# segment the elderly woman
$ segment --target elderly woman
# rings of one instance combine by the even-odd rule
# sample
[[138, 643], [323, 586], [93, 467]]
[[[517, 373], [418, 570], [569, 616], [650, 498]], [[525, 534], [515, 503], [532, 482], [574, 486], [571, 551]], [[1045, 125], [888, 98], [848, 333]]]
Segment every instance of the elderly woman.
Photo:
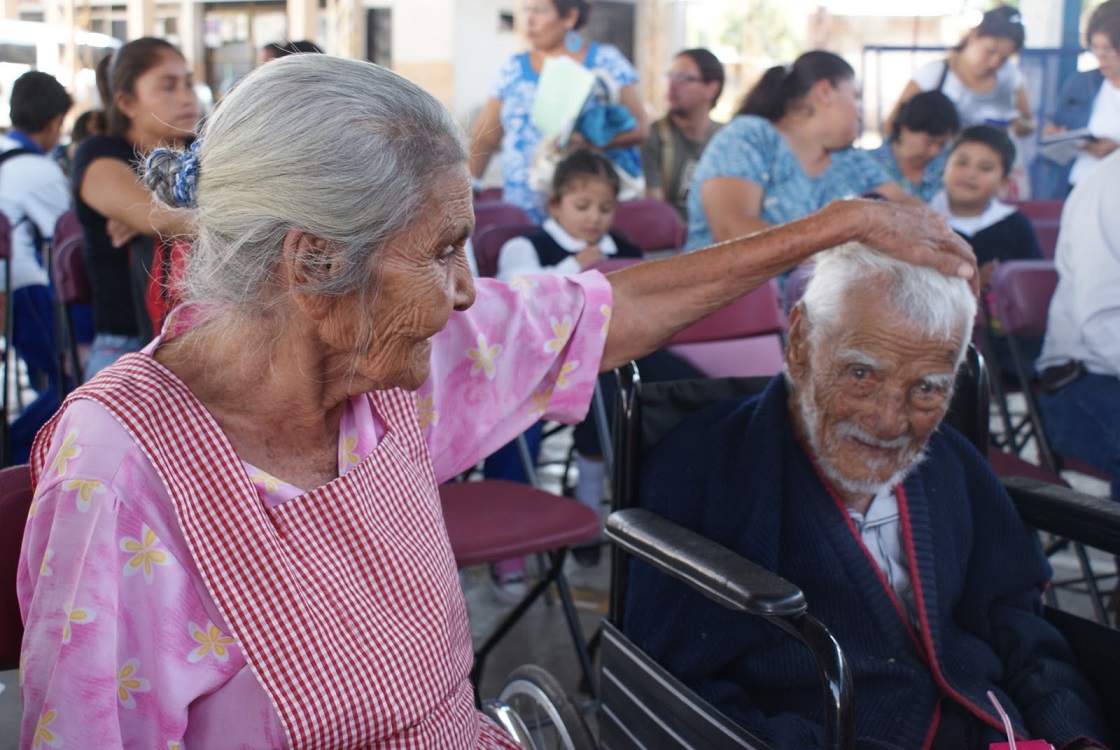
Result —
[[256, 69], [221, 101], [192, 150], [170, 165], [158, 158], [147, 178], [156, 191], [196, 210], [198, 238], [184, 275], [183, 303], [144, 351], [126, 356], [76, 392], [37, 440], [32, 469], [37, 492], [24, 539], [17, 589], [25, 619], [22, 744], [96, 747], [511, 748], [514, 744], [475, 710], [469, 677], [472, 651], [466, 612], [440, 510], [437, 486], [517, 434], [543, 415], [572, 422], [583, 418], [597, 372], [652, 350], [674, 332], [819, 250], [853, 236], [959, 275], [976, 273], [968, 251], [931, 213], [858, 201], [835, 205], [818, 217], [693, 255], [634, 267], [607, 278], [595, 273], [472, 283], [462, 249], [473, 223], [466, 143], [452, 116], [429, 95], [403, 78], [367, 62], [295, 54]]

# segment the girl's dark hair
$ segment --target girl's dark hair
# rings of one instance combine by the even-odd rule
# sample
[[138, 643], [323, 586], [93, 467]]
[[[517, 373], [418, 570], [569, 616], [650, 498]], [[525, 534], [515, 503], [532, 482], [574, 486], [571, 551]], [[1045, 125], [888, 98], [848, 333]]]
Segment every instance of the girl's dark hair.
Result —
[[[983, 14], [981, 21], [973, 30], [977, 37], [990, 37], [1008, 39], [1014, 43], [1016, 52], [1023, 47], [1025, 40], [1025, 30], [1019, 10], [1008, 5], [1001, 5]], [[968, 41], [968, 35], [953, 50], [959, 52], [964, 48]]]
[[169, 52], [182, 59], [182, 54], [175, 46], [164, 40], [152, 37], [143, 37], [126, 44], [114, 52], [108, 68], [108, 97], [105, 104], [107, 134], [119, 136], [123, 135], [131, 125], [129, 118], [117, 107], [116, 96], [122, 93], [134, 95], [136, 80], [160, 62], [163, 53]]
[[1120, 0], [1106, 0], [1093, 11], [1089, 18], [1086, 31], [1086, 39], [1087, 45], [1091, 45], [1091, 37], [1098, 32], [1106, 35], [1115, 50], [1120, 51]]
[[979, 125], [966, 128], [959, 133], [950, 150], [950, 154], [965, 143], [978, 143], [986, 145], [995, 151], [999, 155], [1004, 178], [1009, 174], [1016, 156], [1016, 149], [1014, 143], [1004, 130], [987, 125]]
[[725, 72], [722, 64], [716, 56], [709, 50], [705, 48], [694, 48], [684, 50], [678, 53], [676, 57], [688, 57], [698, 66], [703, 83], [709, 83], [715, 81], [719, 83], [715, 96], [712, 101], [713, 106], [722, 94], [725, 81]]
[[602, 179], [609, 183], [616, 198], [621, 188], [620, 179], [611, 161], [599, 152], [584, 148], [580, 148], [569, 154], [557, 164], [553, 177], [551, 191], [553, 197], [560, 197], [578, 181], [591, 178]]
[[317, 45], [309, 40], [299, 40], [295, 41], [271, 42], [264, 45], [263, 49], [268, 50], [273, 58], [278, 58], [293, 54], [322, 54], [323, 50]]
[[960, 127], [960, 120], [955, 104], [942, 91], [934, 90], [919, 93], [902, 104], [891, 127], [890, 141], [898, 141], [902, 126], [913, 132], [922, 132], [937, 136], [955, 133]]
[[741, 115], [758, 115], [773, 122], [782, 118], [793, 104], [805, 97], [813, 86], [820, 80], [827, 80], [835, 86], [854, 77], [854, 69], [839, 56], [829, 52], [817, 50], [804, 53], [790, 66], [777, 66], [770, 68], [747, 94], [737, 113]]
[[75, 121], [71, 130], [70, 138], [72, 143], [78, 143], [88, 137], [95, 135], [100, 135], [103, 131], [104, 126], [103, 119], [103, 112], [96, 110], [87, 110], [80, 115]]
[[574, 29], [580, 29], [586, 24], [591, 10], [591, 3], [586, 0], [550, 0], [561, 17], [565, 17], [574, 9], [578, 9], [578, 16], [575, 24]]

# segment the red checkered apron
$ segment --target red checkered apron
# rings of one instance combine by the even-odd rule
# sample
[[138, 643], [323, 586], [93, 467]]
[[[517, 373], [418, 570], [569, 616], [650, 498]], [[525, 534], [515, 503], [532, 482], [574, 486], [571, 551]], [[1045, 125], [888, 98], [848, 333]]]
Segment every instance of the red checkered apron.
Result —
[[[412, 393], [396, 390], [369, 395], [387, 430], [374, 452], [344, 476], [273, 508], [265, 507], [236, 453], [212, 416], [177, 377], [145, 353], [128, 355], [68, 398], [94, 399], [107, 407], [145, 452], [172, 498], [183, 532], [207, 589], [281, 718], [290, 746], [300, 749], [518, 747], [475, 711], [468, 675], [472, 659], [469, 625], [442, 516], [430, 457], [420, 432]], [[36, 477], [42, 469], [58, 416], [38, 436], [34, 457]]]

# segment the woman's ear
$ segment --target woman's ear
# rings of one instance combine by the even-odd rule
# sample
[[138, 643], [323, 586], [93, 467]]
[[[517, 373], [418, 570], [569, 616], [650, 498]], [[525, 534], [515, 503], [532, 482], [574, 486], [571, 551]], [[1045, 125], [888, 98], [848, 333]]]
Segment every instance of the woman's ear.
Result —
[[307, 292], [308, 288], [332, 273], [332, 254], [330, 246], [326, 240], [304, 231], [292, 229], [285, 234], [283, 242], [281, 276], [299, 307], [312, 319], [321, 320], [329, 313], [331, 298], [325, 294]]

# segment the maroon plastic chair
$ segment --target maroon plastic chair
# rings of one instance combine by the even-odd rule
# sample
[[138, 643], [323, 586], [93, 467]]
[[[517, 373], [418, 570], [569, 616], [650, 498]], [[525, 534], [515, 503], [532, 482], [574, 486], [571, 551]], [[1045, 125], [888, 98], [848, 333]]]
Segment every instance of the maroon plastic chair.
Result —
[[619, 231], [645, 254], [666, 251], [678, 252], [683, 245], [686, 229], [675, 207], [664, 200], [648, 199], [637, 199], [618, 203], [614, 219], [613, 228]]
[[490, 187], [482, 190], [475, 198], [476, 202], [502, 201], [504, 190], [500, 187]]
[[0, 466], [7, 466], [11, 461], [9, 421], [12, 416], [10, 396], [12, 376], [16, 364], [12, 348], [13, 334], [13, 309], [11, 273], [11, 225], [5, 214], [0, 213], [0, 259], [4, 260], [5, 270], [3, 280], [2, 332], [4, 337], [3, 352], [3, 376], [0, 382], [3, 393], [0, 403], [2, 407], [2, 419], [0, 419]]
[[485, 278], [492, 278], [497, 275], [500, 252], [504, 244], [513, 238], [527, 235], [538, 230], [538, 226], [530, 223], [526, 222], [511, 225], [495, 226], [476, 234], [473, 241], [473, 245], [479, 276]]
[[1042, 218], [1031, 221], [1036, 234], [1042, 254], [1045, 259], [1052, 260], [1055, 256], [1060, 228], [1060, 220], [1056, 218]]
[[1019, 338], [1027, 336], [1041, 336], [1045, 334], [1050, 301], [1058, 282], [1058, 274], [1053, 262], [1048, 260], [1005, 261], [993, 274], [990, 290], [996, 314], [999, 318], [1011, 352], [1019, 387], [1026, 403], [1031, 432], [1037, 443], [1042, 466], [1054, 473], [1067, 469], [1109, 481], [1109, 475], [1097, 468], [1077, 459], [1057, 454], [1049, 443], [1038, 406], [1033, 366], [1023, 351]]
[[442, 509], [449, 538], [458, 568], [497, 562], [511, 558], [537, 555], [547, 559], [547, 567], [525, 596], [501, 621], [476, 650], [471, 678], [476, 688], [480, 683], [486, 660], [502, 639], [524, 614], [550, 587], [554, 587], [561, 604], [583, 676], [594, 695], [593, 671], [590, 656], [563, 567], [568, 548], [595, 540], [600, 531], [600, 520], [596, 512], [575, 500], [541, 490], [524, 435], [517, 438], [519, 456], [529, 484], [493, 479], [445, 483], [440, 488]]
[[18, 668], [23, 630], [15, 583], [24, 529], [33, 494], [29, 465], [18, 465], [0, 469], [0, 578], [6, 583], [0, 590], [0, 671]]
[[83, 254], [83, 239], [80, 231], [75, 234], [71, 234], [60, 238], [57, 234], [53, 243], [52, 260], [52, 275], [57, 305], [64, 335], [60, 338], [64, 343], [70, 364], [70, 371], [75, 383], [81, 384], [83, 371], [76, 338], [76, 332], [73, 310], [76, 305], [88, 305], [92, 303], [92, 292]]
[[672, 338], [669, 350], [709, 377], [744, 377], [773, 375], [781, 371], [783, 364], [783, 338], [789, 324], [782, 307], [777, 281], [771, 280], [738, 300], [681, 331]]
[[474, 206], [475, 226], [472, 235], [472, 240], [476, 245], [481, 235], [488, 230], [497, 227], [533, 225], [532, 220], [526, 211], [518, 206], [498, 200], [499, 201], [475, 201]]
[[1059, 199], [1029, 199], [1018, 201], [1014, 201], [1010, 203], [1033, 221], [1039, 219], [1052, 219], [1056, 220], [1060, 218], [1064, 201]]

